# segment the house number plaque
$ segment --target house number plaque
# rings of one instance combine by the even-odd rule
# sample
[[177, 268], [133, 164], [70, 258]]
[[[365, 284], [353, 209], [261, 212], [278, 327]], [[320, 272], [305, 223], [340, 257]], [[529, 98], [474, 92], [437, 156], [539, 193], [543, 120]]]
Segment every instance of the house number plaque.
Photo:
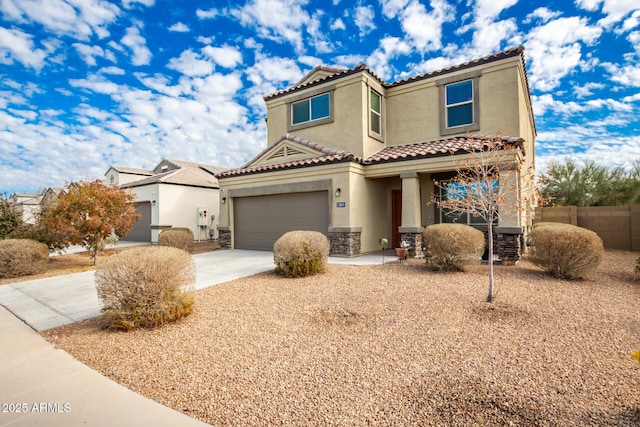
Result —
[[346, 207], [346, 202], [337, 202], [336, 205], [338, 208], [342, 208]]

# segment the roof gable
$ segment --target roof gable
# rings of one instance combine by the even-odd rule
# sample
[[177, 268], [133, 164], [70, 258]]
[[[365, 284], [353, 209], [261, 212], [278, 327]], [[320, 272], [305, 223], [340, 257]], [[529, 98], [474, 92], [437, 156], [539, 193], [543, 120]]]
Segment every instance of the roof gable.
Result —
[[317, 144], [313, 144], [309, 141], [304, 139], [289, 135], [285, 135], [274, 144], [260, 154], [244, 167], [267, 165], [281, 163], [292, 162], [307, 159], [325, 156], [329, 154], [329, 150], [322, 151], [322, 147]]
[[216, 174], [216, 177], [225, 177], [288, 169], [334, 163], [353, 161], [359, 162], [360, 160], [350, 152], [337, 150], [326, 147], [309, 140], [288, 134], [286, 134], [277, 141], [246, 164], [240, 168], [232, 169]]

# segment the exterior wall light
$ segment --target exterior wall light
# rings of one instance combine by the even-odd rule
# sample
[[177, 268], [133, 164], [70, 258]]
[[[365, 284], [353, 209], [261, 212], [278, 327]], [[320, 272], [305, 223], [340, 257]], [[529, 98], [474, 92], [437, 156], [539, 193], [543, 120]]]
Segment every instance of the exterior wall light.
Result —
[[338, 197], [339, 197], [341, 193], [341, 189], [339, 188], [338, 187], [335, 191], [335, 196]]
[[225, 198], [224, 196], [221, 200], [222, 204], [225, 204], [227, 200], [226, 196]]

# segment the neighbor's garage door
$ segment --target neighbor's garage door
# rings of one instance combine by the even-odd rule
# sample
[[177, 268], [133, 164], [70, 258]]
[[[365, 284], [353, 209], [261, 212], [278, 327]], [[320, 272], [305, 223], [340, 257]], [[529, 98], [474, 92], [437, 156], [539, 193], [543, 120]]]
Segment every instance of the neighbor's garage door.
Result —
[[274, 195], [234, 198], [234, 222], [235, 238], [234, 247], [238, 249], [271, 250], [276, 240], [286, 232], [296, 230], [312, 230], [328, 235], [329, 219], [329, 204], [327, 190], [318, 192], [292, 193]]
[[151, 202], [141, 202], [135, 203], [136, 213], [141, 215], [140, 219], [135, 223], [133, 229], [122, 239], [128, 241], [151, 242]]

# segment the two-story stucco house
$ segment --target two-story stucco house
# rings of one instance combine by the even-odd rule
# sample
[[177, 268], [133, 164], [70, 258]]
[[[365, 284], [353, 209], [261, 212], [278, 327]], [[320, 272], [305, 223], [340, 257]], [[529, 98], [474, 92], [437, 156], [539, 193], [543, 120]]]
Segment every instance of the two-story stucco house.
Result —
[[[286, 231], [301, 229], [320, 231], [329, 237], [332, 255], [351, 256], [379, 250], [381, 237], [397, 245], [404, 239], [412, 245], [411, 254], [421, 253], [421, 233], [425, 226], [450, 220], [430, 200], [438, 188], [433, 182], [449, 179], [472, 143], [494, 137], [499, 130], [505, 142], [518, 146], [513, 161], [524, 170], [533, 168], [536, 131], [527, 78], [523, 48], [519, 47], [445, 69], [390, 83], [384, 82], [364, 64], [348, 70], [317, 67], [294, 87], [266, 96], [268, 147], [245, 166], [216, 174], [221, 187], [219, 234], [221, 244], [236, 248], [271, 250], [274, 242]], [[503, 215], [496, 229], [498, 245], [504, 257], [517, 258], [521, 255], [523, 237], [531, 223], [530, 210], [513, 209], [513, 214]], [[511, 180], [518, 185], [527, 178], [515, 167], [513, 173], [502, 173], [500, 180]], [[521, 194], [505, 203], [526, 205], [534, 195]], [[462, 222], [474, 220], [463, 217]]]

